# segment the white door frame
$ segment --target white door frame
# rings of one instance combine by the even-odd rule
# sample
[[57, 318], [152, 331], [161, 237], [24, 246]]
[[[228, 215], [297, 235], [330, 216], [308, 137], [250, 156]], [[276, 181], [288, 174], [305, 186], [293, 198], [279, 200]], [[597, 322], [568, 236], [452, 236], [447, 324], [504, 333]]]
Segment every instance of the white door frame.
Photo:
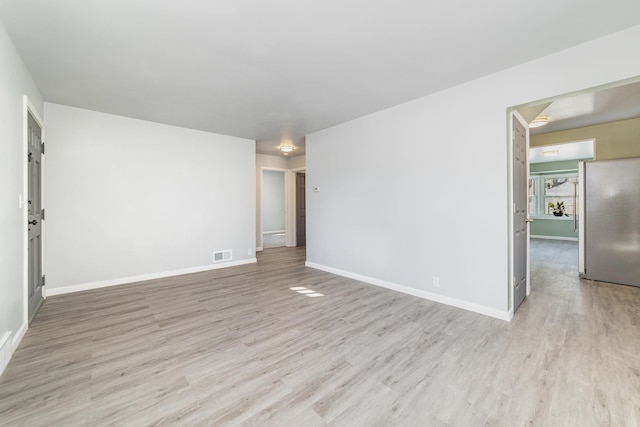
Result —
[[306, 173], [306, 167], [302, 167], [289, 170], [287, 174], [287, 180], [289, 183], [289, 201], [287, 207], [287, 213], [286, 224], [288, 224], [288, 230], [291, 232], [287, 234], [286, 247], [293, 247], [297, 246], [297, 219], [296, 214], [297, 192], [296, 175], [299, 173]]
[[[515, 254], [513, 240], [514, 227], [513, 218], [514, 191], [513, 174], [514, 165], [513, 164], [513, 136], [514, 120], [516, 120], [524, 126], [526, 135], [526, 144], [525, 148], [526, 154], [526, 162], [527, 180], [530, 175], [529, 160], [530, 138], [529, 126], [525, 119], [515, 110], [509, 111], [508, 150], [508, 178], [509, 186], [508, 209], [509, 269], [508, 284], [508, 298], [509, 316], [510, 320], [514, 316], [513, 292], [514, 286]], [[531, 291], [530, 274], [530, 223], [527, 223], [527, 238], [526, 242], [527, 248], [526, 271], [526, 296], [529, 296]]]
[[258, 215], [259, 231], [259, 244], [255, 250], [259, 251], [263, 250], [263, 208], [264, 204], [263, 195], [263, 181], [264, 171], [278, 171], [284, 173], [285, 213], [285, 242], [288, 242], [291, 231], [291, 226], [288, 220], [289, 215], [290, 195], [289, 197], [290, 189], [290, 185], [288, 177], [288, 169], [269, 167], [263, 166], [260, 170], [259, 188], [260, 200], [260, 211]]
[[285, 173], [285, 243], [286, 247], [295, 247], [297, 243], [296, 238], [297, 225], [296, 216], [296, 174], [302, 172], [306, 172], [306, 167], [290, 169], [286, 169], [263, 166], [260, 170], [259, 188], [260, 200], [260, 211], [258, 215], [259, 244], [257, 246], [256, 250], [259, 251], [263, 250], [263, 219], [262, 215], [263, 209], [263, 200], [262, 196], [263, 180], [263, 172], [266, 170], [277, 171], [281, 171]]

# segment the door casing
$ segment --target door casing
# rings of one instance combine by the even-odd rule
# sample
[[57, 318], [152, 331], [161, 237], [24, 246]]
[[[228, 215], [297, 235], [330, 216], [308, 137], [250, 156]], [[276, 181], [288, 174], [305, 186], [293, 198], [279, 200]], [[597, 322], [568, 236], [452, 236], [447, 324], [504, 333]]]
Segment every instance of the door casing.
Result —
[[295, 197], [296, 213], [295, 221], [296, 233], [296, 246], [306, 246], [306, 174], [301, 172], [296, 173], [296, 193]]
[[285, 241], [288, 242], [291, 234], [291, 230], [289, 218], [290, 190], [290, 184], [288, 178], [288, 169], [275, 168], [269, 167], [261, 167], [259, 183], [260, 205], [260, 213], [258, 216], [258, 227], [259, 241], [255, 250], [259, 251], [263, 250], [263, 230], [264, 232], [263, 215], [264, 207], [263, 180], [265, 171], [272, 171], [283, 172], [284, 176], [285, 215]]

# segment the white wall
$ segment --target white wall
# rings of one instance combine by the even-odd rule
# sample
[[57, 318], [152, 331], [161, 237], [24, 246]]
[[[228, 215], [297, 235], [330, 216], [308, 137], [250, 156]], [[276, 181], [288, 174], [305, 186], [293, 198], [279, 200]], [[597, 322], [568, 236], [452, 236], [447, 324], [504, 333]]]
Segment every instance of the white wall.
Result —
[[304, 169], [306, 166], [306, 158], [305, 154], [300, 156], [292, 157], [287, 160], [287, 163], [288, 169]]
[[263, 233], [280, 231], [281, 232], [285, 230], [285, 171], [263, 170], [262, 199]]
[[[509, 300], [509, 219], [510, 193], [508, 163], [509, 156], [507, 107], [640, 75], [640, 26], [632, 28], [450, 89], [309, 135], [306, 139], [308, 188], [319, 185], [321, 192], [307, 191], [307, 258], [310, 265], [364, 278], [371, 282], [507, 319], [511, 304]], [[432, 276], [440, 277], [440, 288], [432, 287]]]
[[212, 265], [212, 253], [218, 250], [233, 249], [233, 261], [254, 259], [255, 253], [255, 142], [248, 140], [159, 124], [54, 104], [46, 103], [47, 125], [46, 209], [47, 217], [45, 270], [47, 275], [47, 290], [78, 285], [207, 266]]
[[[26, 329], [26, 317], [25, 264], [24, 259], [26, 239], [26, 211], [18, 205], [19, 195], [25, 195], [26, 177], [25, 173], [26, 157], [24, 141], [24, 117], [25, 112], [23, 96], [27, 95], [39, 116], [43, 116], [43, 107], [42, 98], [0, 21], [0, 342], [10, 331], [12, 340], [16, 345]], [[0, 373], [5, 368], [0, 364]]]

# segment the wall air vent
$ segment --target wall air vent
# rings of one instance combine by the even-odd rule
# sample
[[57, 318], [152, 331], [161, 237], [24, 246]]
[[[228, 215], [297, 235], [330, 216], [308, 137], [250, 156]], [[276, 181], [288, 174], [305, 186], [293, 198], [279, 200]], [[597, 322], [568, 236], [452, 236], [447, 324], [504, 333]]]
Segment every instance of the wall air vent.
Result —
[[228, 250], [218, 251], [213, 253], [213, 262], [216, 263], [220, 262], [229, 261], [232, 259], [232, 250]]

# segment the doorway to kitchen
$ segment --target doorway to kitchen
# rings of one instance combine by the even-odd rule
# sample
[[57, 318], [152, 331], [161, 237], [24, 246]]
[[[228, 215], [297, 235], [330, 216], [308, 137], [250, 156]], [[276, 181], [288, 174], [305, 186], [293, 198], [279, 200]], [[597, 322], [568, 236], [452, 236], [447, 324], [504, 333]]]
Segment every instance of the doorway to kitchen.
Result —
[[640, 128], [640, 77], [632, 79], [529, 103], [512, 108], [527, 121], [530, 142], [529, 161], [530, 173], [527, 192], [529, 218], [533, 220], [530, 224], [530, 246], [531, 284], [532, 294], [536, 291], [537, 285], [542, 284], [550, 271], [558, 280], [557, 287], [564, 277], [578, 277], [580, 260], [580, 249], [585, 242], [581, 237], [580, 186], [578, 161], [605, 160], [640, 156], [640, 145], [636, 142]]

